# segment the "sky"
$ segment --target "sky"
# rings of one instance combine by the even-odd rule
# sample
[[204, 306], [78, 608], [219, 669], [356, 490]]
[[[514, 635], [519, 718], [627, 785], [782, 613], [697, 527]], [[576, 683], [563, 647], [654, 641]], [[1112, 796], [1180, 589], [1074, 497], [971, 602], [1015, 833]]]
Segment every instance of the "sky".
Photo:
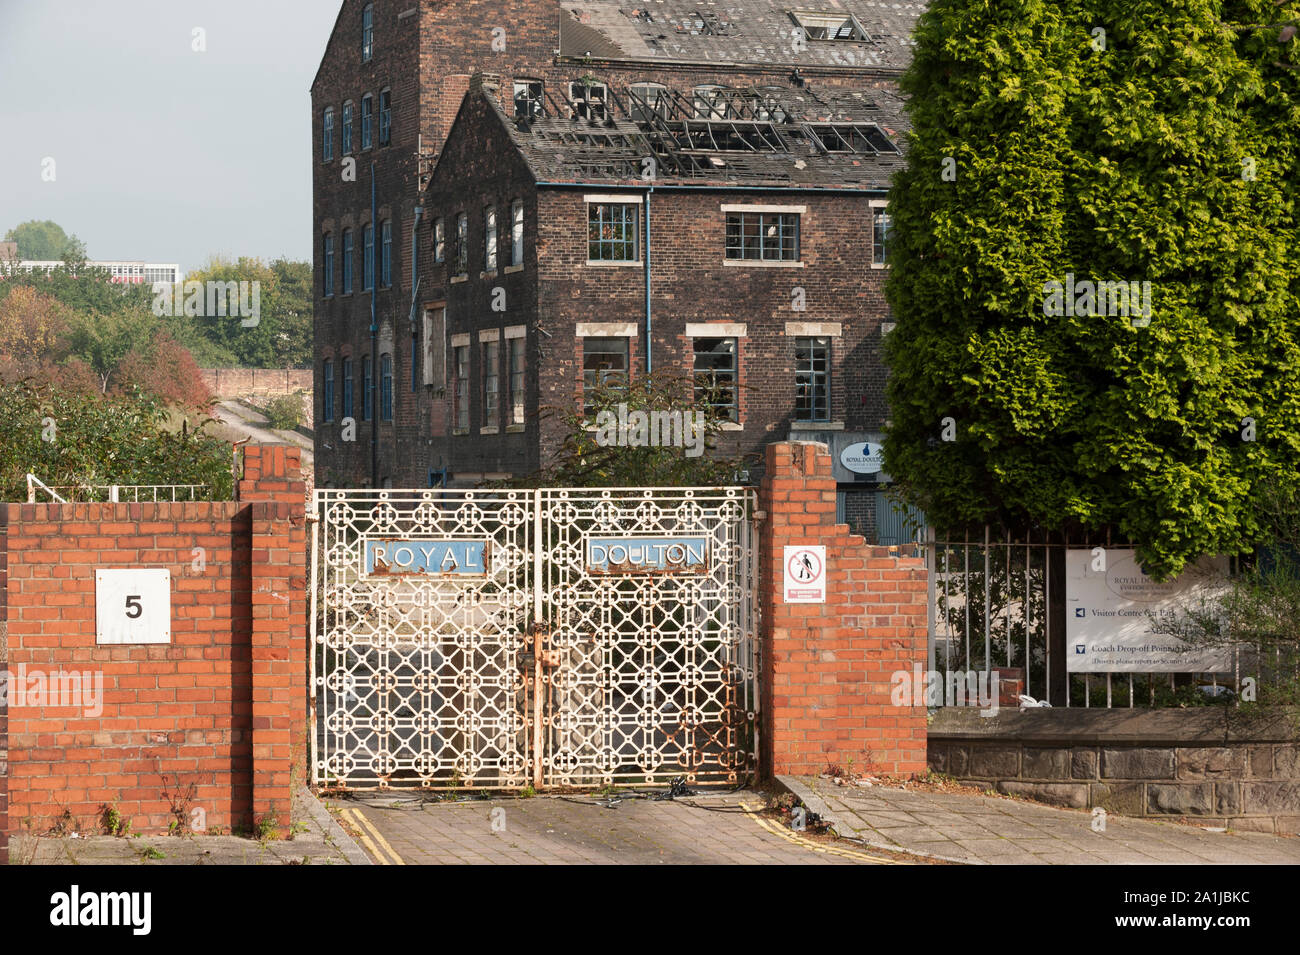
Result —
[[[309, 90], [342, 0], [0, 0], [0, 235], [23, 221], [51, 219], [85, 242], [89, 259], [179, 263], [184, 271], [200, 267], [213, 255], [310, 260], [312, 251], [311, 108]], [[206, 52], [195, 51], [195, 29], [203, 29]]]

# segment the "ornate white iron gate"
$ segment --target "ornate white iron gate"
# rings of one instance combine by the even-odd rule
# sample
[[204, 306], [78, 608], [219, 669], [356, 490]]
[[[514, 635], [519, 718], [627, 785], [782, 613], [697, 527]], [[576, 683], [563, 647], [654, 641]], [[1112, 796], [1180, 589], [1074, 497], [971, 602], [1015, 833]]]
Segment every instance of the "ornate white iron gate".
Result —
[[755, 764], [758, 666], [752, 492], [742, 488], [688, 489], [317, 491], [313, 533], [312, 682], [314, 722], [313, 777], [318, 784], [363, 788], [558, 787], [656, 783], [682, 776], [695, 783], [738, 783]]

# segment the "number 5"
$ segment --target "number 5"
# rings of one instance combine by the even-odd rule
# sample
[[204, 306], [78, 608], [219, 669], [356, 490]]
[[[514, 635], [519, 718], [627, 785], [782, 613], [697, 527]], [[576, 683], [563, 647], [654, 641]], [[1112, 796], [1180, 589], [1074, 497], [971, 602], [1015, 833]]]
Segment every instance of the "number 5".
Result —
[[131, 619], [138, 619], [142, 614], [142, 608], [139, 595], [131, 595], [126, 597], [125, 603], [126, 607], [126, 616]]

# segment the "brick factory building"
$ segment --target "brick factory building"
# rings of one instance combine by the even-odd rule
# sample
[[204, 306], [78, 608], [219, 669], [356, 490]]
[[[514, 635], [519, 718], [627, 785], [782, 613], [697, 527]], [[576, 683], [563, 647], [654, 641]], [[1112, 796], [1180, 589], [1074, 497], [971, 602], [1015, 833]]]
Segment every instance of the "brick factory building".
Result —
[[560, 441], [557, 419], [538, 410], [581, 403], [584, 385], [609, 372], [703, 372], [734, 386], [721, 451], [755, 456], [771, 441], [808, 438], [831, 444], [844, 519], [884, 543], [898, 531], [868, 458], [887, 420], [881, 347], [890, 319], [883, 293], [889, 177], [903, 160], [905, 121], [897, 88], [920, 4], [839, 0], [789, 7], [774, 0], [749, 0], [718, 7], [680, 0], [649, 2], [346, 2], [313, 85], [316, 308], [317, 483], [322, 487], [471, 485], [537, 471]]

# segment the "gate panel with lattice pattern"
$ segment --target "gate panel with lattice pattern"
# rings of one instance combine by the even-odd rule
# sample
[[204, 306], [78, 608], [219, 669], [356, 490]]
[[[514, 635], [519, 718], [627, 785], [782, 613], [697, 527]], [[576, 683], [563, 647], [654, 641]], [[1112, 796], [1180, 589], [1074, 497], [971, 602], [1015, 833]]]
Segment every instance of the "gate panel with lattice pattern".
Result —
[[[752, 491], [726, 489], [478, 491], [317, 491], [313, 540], [313, 778], [318, 784], [357, 787], [418, 786], [428, 788], [616, 785], [666, 781], [682, 775], [692, 782], [738, 782], [754, 767], [757, 671]], [[692, 560], [661, 565], [593, 564], [592, 553], [607, 553], [610, 541], [652, 544], [658, 554], [690, 551]]]

